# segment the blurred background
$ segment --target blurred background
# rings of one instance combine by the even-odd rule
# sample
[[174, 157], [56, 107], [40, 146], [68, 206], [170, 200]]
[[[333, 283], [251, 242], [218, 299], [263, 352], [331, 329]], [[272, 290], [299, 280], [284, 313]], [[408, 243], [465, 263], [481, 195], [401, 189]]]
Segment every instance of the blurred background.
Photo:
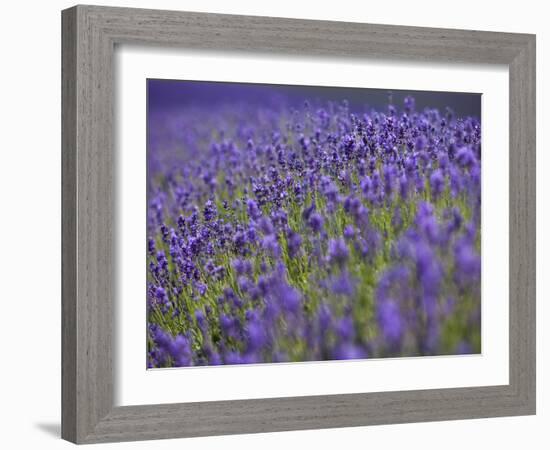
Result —
[[322, 104], [329, 101], [336, 102], [347, 101], [351, 110], [358, 113], [384, 108], [390, 103], [400, 109], [407, 95], [414, 97], [417, 109], [436, 108], [442, 111], [448, 106], [459, 116], [470, 116], [481, 117], [481, 94], [473, 93], [446, 92], [356, 88], [286, 85], [176, 80], [156, 79], [147, 79], [148, 97], [148, 109], [150, 113], [165, 112], [208, 103], [214, 107], [223, 104], [245, 102], [252, 105], [267, 106], [266, 102], [272, 101], [297, 108], [302, 107], [305, 99], [311, 101], [313, 106], [317, 103]]

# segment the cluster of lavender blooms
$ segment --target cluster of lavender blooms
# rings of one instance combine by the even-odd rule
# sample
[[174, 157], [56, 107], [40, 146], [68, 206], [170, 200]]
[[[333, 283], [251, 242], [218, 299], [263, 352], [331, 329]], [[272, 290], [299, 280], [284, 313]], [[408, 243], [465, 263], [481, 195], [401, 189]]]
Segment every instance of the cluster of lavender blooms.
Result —
[[175, 142], [151, 142], [148, 156], [148, 198], [147, 363], [149, 368], [273, 362], [309, 361], [471, 353], [480, 352], [480, 276], [481, 128], [478, 118], [455, 118], [451, 110], [416, 110], [413, 98], [407, 97], [403, 106], [360, 114], [352, 112], [345, 102], [312, 107], [307, 101], [300, 109], [230, 105], [213, 112], [207, 106], [190, 109], [171, 119], [181, 134]]

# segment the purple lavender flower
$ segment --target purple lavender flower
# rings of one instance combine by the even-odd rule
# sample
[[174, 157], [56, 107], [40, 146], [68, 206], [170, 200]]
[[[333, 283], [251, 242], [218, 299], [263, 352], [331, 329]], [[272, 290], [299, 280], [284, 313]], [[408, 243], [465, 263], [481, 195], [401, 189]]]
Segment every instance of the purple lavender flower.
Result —
[[431, 192], [435, 199], [440, 197], [445, 187], [445, 179], [441, 169], [437, 169], [433, 171], [430, 177], [430, 184]]
[[400, 195], [403, 200], [407, 200], [409, 193], [409, 181], [406, 175], [404, 174], [403, 173], [399, 179], [399, 191]]
[[473, 246], [465, 242], [462, 242], [457, 244], [455, 251], [455, 263], [457, 271], [456, 271], [455, 275], [461, 284], [479, 281], [481, 274], [481, 259], [473, 247]]
[[330, 327], [333, 320], [331, 311], [329, 307], [325, 304], [321, 304], [317, 312], [317, 319], [319, 324], [320, 332], [320, 336], [323, 337]]
[[336, 325], [336, 331], [339, 338], [343, 341], [348, 342], [354, 339], [355, 333], [355, 329], [354, 325], [353, 320], [350, 316], [345, 316], [338, 321]]
[[246, 326], [247, 340], [247, 351], [251, 353], [256, 352], [264, 347], [268, 342], [268, 338], [267, 331], [265, 327], [260, 318], [260, 314], [254, 312], [248, 316], [248, 322]]
[[467, 147], [463, 147], [457, 151], [456, 159], [459, 165], [466, 168], [471, 168], [475, 163], [476, 159], [471, 149]]
[[189, 366], [192, 362], [192, 354], [190, 345], [189, 341], [186, 337], [182, 335], [178, 335], [171, 343], [170, 348], [170, 353], [174, 361], [177, 366]]
[[254, 220], [258, 220], [261, 216], [261, 212], [258, 206], [257, 202], [251, 199], [247, 199], [247, 212], [250, 217]]
[[352, 225], [347, 225], [344, 229], [343, 235], [346, 240], [350, 240], [354, 238], [356, 233], [355, 231], [355, 227]]
[[379, 303], [377, 311], [377, 320], [383, 334], [384, 342], [386, 342], [393, 347], [399, 347], [403, 339], [405, 332], [405, 323], [397, 304], [394, 299], [386, 299]]
[[302, 244], [303, 239], [302, 238], [299, 234], [291, 230], [290, 231], [288, 235], [288, 252], [290, 257], [293, 258], [297, 255], [299, 251]]
[[205, 221], [209, 222], [214, 219], [217, 215], [217, 210], [216, 206], [212, 200], [208, 200], [205, 204], [204, 211], [204, 215]]
[[277, 237], [271, 234], [269, 234], [263, 238], [262, 242], [262, 246], [268, 254], [275, 258], [281, 257], [281, 249]]
[[313, 213], [310, 217], [308, 223], [309, 225], [315, 233], [319, 233], [322, 229], [323, 225], [323, 219], [321, 215], [317, 213]]
[[355, 288], [355, 283], [348, 272], [344, 271], [339, 275], [332, 280], [331, 289], [334, 294], [341, 295], [352, 296], [354, 292]]
[[370, 177], [369, 176], [365, 176], [361, 182], [361, 189], [364, 195], [367, 196], [371, 193], [372, 185], [372, 181]]
[[267, 217], [262, 217], [259, 222], [259, 227], [262, 232], [266, 235], [270, 235], [274, 233], [274, 229], [272, 221]]
[[349, 250], [346, 243], [344, 239], [340, 238], [336, 239], [330, 239], [328, 246], [328, 257], [330, 262], [337, 265], [343, 266], [346, 262], [349, 256]]

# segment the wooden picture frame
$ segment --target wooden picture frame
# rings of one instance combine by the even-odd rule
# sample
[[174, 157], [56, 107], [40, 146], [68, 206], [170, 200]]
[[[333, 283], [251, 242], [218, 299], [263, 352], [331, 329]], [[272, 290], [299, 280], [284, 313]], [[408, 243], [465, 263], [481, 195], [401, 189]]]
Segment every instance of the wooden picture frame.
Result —
[[[535, 35], [365, 24], [89, 6], [76, 6], [62, 12], [62, 438], [77, 443], [88, 443], [279, 431], [534, 414], [535, 404]], [[510, 185], [509, 385], [495, 386], [209, 402], [114, 407], [113, 387], [114, 233], [113, 55], [116, 44], [143, 44], [200, 49], [359, 58], [388, 58], [402, 60], [502, 64], [509, 66]]]

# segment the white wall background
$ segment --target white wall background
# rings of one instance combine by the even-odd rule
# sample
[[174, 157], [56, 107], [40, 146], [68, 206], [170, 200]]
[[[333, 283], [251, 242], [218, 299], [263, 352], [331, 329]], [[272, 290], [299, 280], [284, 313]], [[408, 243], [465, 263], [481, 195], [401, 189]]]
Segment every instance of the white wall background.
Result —
[[[2, 66], [0, 74], [0, 197], [2, 216], [0, 223], [0, 326], [1, 340], [0, 408], [2, 428], [0, 439], [4, 448], [69, 448], [69, 444], [59, 439], [60, 397], [60, 165], [60, 10], [73, 5], [71, 1], [52, 0], [46, 1], [5, 2], [0, 20]], [[120, 444], [116, 448], [154, 449], [185, 448], [189, 449], [232, 448], [242, 449], [312, 447], [320, 449], [348, 446], [352, 448], [462, 449], [467, 448], [528, 449], [547, 448], [550, 419], [550, 394], [548, 376], [550, 333], [544, 328], [550, 318], [544, 300], [548, 295], [548, 254], [550, 241], [543, 231], [550, 228], [548, 198], [550, 178], [543, 179], [544, 169], [549, 169], [549, 157], [542, 152], [548, 142], [548, 131], [542, 127], [549, 119], [548, 65], [550, 34], [543, 1], [525, 0], [520, 2], [464, 0], [454, 2], [394, 0], [390, 2], [346, 0], [335, 2], [283, 0], [260, 2], [250, 0], [128, 1], [119, 0], [98, 2], [107, 5], [334, 20], [537, 33], [537, 94], [538, 162], [537, 166], [538, 284], [538, 416], [310, 431]]]

